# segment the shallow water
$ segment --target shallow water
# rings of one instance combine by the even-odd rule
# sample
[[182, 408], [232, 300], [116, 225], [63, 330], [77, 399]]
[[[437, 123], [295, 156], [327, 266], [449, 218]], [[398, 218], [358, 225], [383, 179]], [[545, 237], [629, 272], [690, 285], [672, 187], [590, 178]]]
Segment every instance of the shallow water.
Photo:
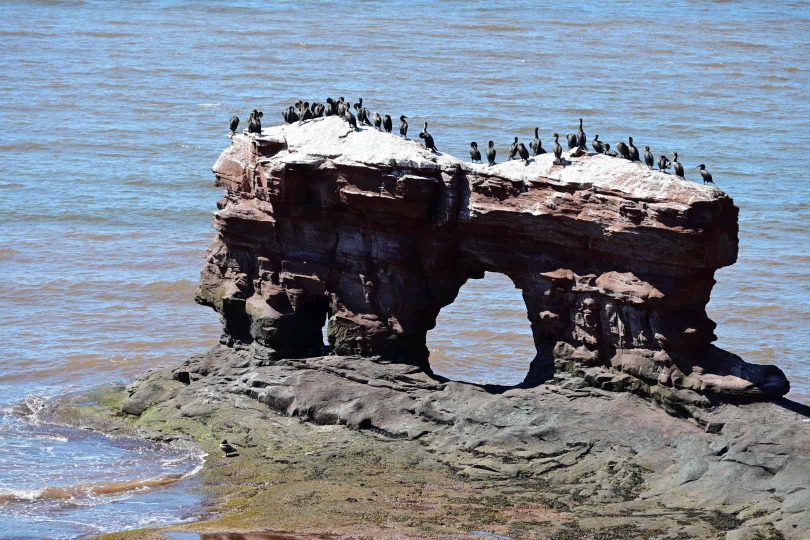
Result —
[[[528, 139], [537, 125], [547, 146], [554, 131], [573, 132], [581, 115], [587, 132], [613, 144], [629, 135], [658, 153], [678, 151], [691, 179], [699, 177], [693, 167], [704, 162], [741, 209], [740, 260], [719, 273], [709, 312], [718, 323], [718, 344], [751, 361], [780, 364], [794, 384], [791, 397], [810, 403], [809, 241], [810, 193], [805, 185], [810, 127], [810, 6], [805, 1], [770, 5], [752, 1], [631, 3], [611, 1], [537, 8], [535, 3], [482, 4], [454, 1], [342, 2], [339, 15], [333, 4], [298, 2], [147, 0], [135, 3], [74, 0], [5, 1], [0, 4], [0, 124], [0, 197], [5, 212], [0, 250], [0, 326], [5, 343], [0, 352], [0, 405], [133, 376], [156, 364], [176, 362], [215, 343], [220, 332], [217, 315], [193, 303], [192, 293], [212, 231], [208, 224], [220, 192], [212, 186], [211, 165], [226, 144], [227, 119], [256, 107], [265, 111], [266, 124], [281, 120], [280, 109], [298, 98], [322, 101], [328, 96], [363, 97], [372, 110], [410, 117], [415, 128], [428, 116], [439, 149], [464, 157], [470, 141], [496, 140], [501, 156], [514, 134]], [[505, 277], [493, 275], [465, 285], [456, 303], [445, 309], [429, 339], [435, 370], [451, 377], [505, 383], [521, 381], [533, 353], [521, 298]], [[0, 486], [20, 483], [15, 465], [38, 462], [25, 454], [9, 460], [13, 437], [0, 432]], [[102, 527], [136, 526], [139, 522], [113, 503], [94, 506], [92, 520]], [[30, 503], [27, 520], [15, 521], [17, 536], [44, 536], [34, 523], [52, 518], [54, 505]], [[97, 452], [68, 436], [74, 454], [115, 452], [115, 442], [98, 441]], [[64, 521], [47, 530], [49, 536], [76, 536], [78, 529]], [[45, 466], [42, 479], [28, 484], [32, 490], [56, 484]], [[132, 494], [131, 502], [152, 494], [169, 490], [159, 487]], [[2, 420], [33, 432], [25, 417]], [[78, 470], [67, 484], [89, 481]], [[161, 517], [168, 522], [185, 519], [180, 512]]]

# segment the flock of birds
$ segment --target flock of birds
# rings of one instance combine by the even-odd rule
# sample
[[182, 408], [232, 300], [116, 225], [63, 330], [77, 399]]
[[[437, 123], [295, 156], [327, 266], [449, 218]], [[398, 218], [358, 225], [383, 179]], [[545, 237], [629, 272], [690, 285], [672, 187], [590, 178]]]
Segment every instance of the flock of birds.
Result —
[[[393, 125], [391, 116], [386, 113], [383, 117], [377, 112], [371, 113], [363, 104], [363, 98], [351, 105], [340, 96], [337, 100], [328, 97], [325, 103], [311, 103], [300, 100], [282, 111], [283, 120], [289, 124], [327, 116], [338, 116], [348, 123], [353, 130], [359, 130], [358, 126], [366, 125], [388, 133], [392, 133]], [[630, 136], [627, 143], [621, 141], [616, 144], [616, 150], [612, 150], [610, 144], [600, 141], [597, 134], [591, 143], [593, 150], [598, 154], [623, 158], [632, 162], [641, 162], [641, 155]], [[666, 173], [671, 167], [676, 176], [684, 179], [684, 167], [678, 160], [678, 155], [676, 151], [672, 160], [663, 155], [658, 156], [657, 162], [649, 146], [645, 146], [643, 157], [645, 165], [651, 170], [657, 164], [659, 171]], [[583, 121], [580, 117], [578, 132], [566, 135], [570, 157], [580, 157], [588, 153], [586, 144], [588, 140], [583, 128]], [[519, 157], [527, 166], [530, 158], [529, 150], [516, 136], [508, 151], [508, 161]], [[247, 133], [261, 135], [261, 120], [263, 113], [253, 108], [248, 119]], [[434, 152], [438, 151], [433, 137], [427, 130], [426, 120], [419, 136], [426, 148]], [[564, 166], [568, 163], [562, 156], [563, 149], [559, 142], [559, 135], [554, 132], [554, 164]], [[539, 128], [534, 129], [534, 138], [529, 144], [533, 157], [546, 153], [539, 138]], [[485, 153], [490, 166], [495, 165], [497, 153], [493, 141], [489, 141]], [[472, 163], [482, 163], [482, 155], [476, 142], [472, 142], [469, 151]], [[697, 165], [704, 183], [714, 184], [711, 173], [707, 171], [704, 164]], [[408, 130], [407, 116], [401, 115], [400, 119], [399, 130], [401, 136], [406, 139]], [[240, 121], [236, 115], [230, 119], [230, 137], [235, 133]]]

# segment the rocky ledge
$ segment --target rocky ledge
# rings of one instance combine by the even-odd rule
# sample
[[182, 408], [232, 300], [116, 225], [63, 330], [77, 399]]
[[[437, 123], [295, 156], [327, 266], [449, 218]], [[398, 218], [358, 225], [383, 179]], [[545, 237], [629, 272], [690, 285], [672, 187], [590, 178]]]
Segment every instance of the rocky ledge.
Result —
[[555, 370], [600, 367], [632, 375], [639, 380], [638, 388], [671, 389], [689, 394], [696, 403], [720, 400], [759, 400], [783, 396], [790, 388], [783, 372], [774, 366], [753, 365], [713, 345], [715, 324], [706, 313], [716, 269], [735, 263], [738, 249], [738, 210], [726, 193], [606, 155], [565, 155], [568, 166], [554, 165], [552, 154], [490, 166], [465, 163], [446, 154], [432, 153], [416, 142], [368, 128], [355, 131], [335, 116], [293, 125], [270, 127], [261, 137], [237, 135], [215, 164], [216, 183], [228, 191], [213, 219], [217, 235], [208, 252], [196, 299], [221, 313], [226, 344], [257, 344], [276, 359], [314, 356], [323, 353], [322, 329], [325, 323], [331, 349], [338, 354], [354, 354], [415, 365], [430, 373], [426, 336], [442, 307], [452, 303], [464, 283], [489, 271], [504, 273], [522, 292], [537, 351], [524, 383], [527, 387], [552, 379]]
[[[351, 450], [384, 446], [374, 464], [400, 472], [380, 478], [355, 458], [329, 481], [328, 490], [366, 489], [371, 481], [393, 494], [377, 500], [377, 538], [452, 532], [483, 526], [520, 538], [648, 538], [805, 539], [810, 537], [810, 408], [782, 398], [790, 386], [778, 367], [753, 365], [712, 345], [714, 325], [705, 314], [716, 269], [736, 262], [737, 208], [725, 193], [603, 155], [567, 156], [568, 166], [554, 165], [549, 155], [488, 167], [429, 152], [416, 143], [369, 129], [353, 132], [338, 118], [325, 118], [294, 126], [269, 128], [263, 137], [237, 136], [215, 165], [216, 182], [228, 191], [213, 219], [218, 234], [209, 250], [196, 299], [220, 312], [225, 332], [219, 345], [168, 372], [156, 372], [131, 388], [121, 407], [135, 422], [166, 434], [197, 433], [212, 445], [221, 434], [259, 460], [286, 464], [268, 484], [256, 484], [255, 497], [279, 512], [290, 506], [270, 485], [321, 458], [318, 467], [334, 467]], [[522, 386], [510, 388], [449, 381], [431, 373], [425, 339], [441, 308], [451, 303], [466, 280], [488, 271], [506, 273], [523, 293], [538, 353]], [[301, 518], [328, 523], [345, 523], [345, 511], [334, 500]], [[403, 516], [400, 484], [411, 472], [419, 486]], [[428, 495], [428, 476], [441, 469], [447, 491], [441, 497]], [[487, 493], [482, 512], [461, 519], [472, 495]], [[293, 445], [321, 449], [279, 459], [272, 449]], [[287, 424], [267, 420], [270, 410], [287, 418]], [[328, 324], [329, 346], [322, 343], [322, 325]]]

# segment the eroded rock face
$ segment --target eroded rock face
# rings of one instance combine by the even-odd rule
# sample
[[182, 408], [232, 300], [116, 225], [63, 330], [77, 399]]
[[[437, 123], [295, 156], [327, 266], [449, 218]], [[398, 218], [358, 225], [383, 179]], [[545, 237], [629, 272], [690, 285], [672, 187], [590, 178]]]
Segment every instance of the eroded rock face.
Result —
[[271, 127], [259, 138], [238, 135], [213, 166], [217, 184], [228, 191], [213, 219], [217, 235], [208, 251], [196, 299], [220, 312], [227, 341], [261, 344], [271, 356], [291, 358], [319, 355], [323, 348], [321, 329], [328, 319], [328, 338], [336, 353], [379, 357], [430, 369], [426, 338], [441, 308], [453, 302], [462, 284], [492, 271], [508, 275], [523, 295], [537, 350], [525, 383], [530, 386], [551, 378], [556, 366], [571, 369], [601, 366], [627, 372], [650, 386], [690, 389], [708, 395], [762, 400], [785, 395], [790, 385], [776, 366], [753, 365], [713, 346], [715, 325], [705, 313], [717, 269], [737, 261], [737, 210], [730, 197], [718, 189], [676, 179], [620, 159], [595, 154], [571, 159], [568, 167], [553, 166], [550, 153], [533, 158], [528, 166], [516, 161], [489, 166], [464, 163], [446, 154], [433, 154], [415, 142], [367, 128], [353, 133], [343, 120], [331, 117], [296, 125]]

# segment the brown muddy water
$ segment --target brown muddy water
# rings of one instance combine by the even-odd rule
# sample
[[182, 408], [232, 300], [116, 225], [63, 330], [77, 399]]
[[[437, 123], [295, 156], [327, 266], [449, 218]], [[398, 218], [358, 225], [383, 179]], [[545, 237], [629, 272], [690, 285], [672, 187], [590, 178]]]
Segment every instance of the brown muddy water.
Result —
[[[195, 305], [191, 296], [212, 234], [209, 224], [220, 191], [212, 187], [211, 166], [226, 143], [227, 118], [263, 109], [266, 124], [281, 120], [280, 109], [298, 98], [322, 101], [328, 96], [363, 97], [371, 109], [396, 116], [407, 113], [415, 127], [427, 118], [440, 149], [464, 157], [470, 141], [495, 140], [501, 156], [514, 135], [529, 137], [537, 125], [547, 145], [553, 131], [572, 132], [581, 116], [588, 134], [614, 144], [631, 136], [657, 153], [678, 152], [691, 180], [699, 178], [695, 166], [703, 162], [740, 208], [740, 262], [719, 272], [708, 314], [718, 323], [718, 344], [752, 362], [779, 364], [793, 383], [790, 397], [810, 404], [810, 196], [806, 172], [810, 167], [810, 6], [807, 2], [667, 1], [650, 4], [610, 1], [539, 8], [533, 2], [343, 2], [339, 11], [332, 4], [301, 2], [147, 0], [135, 3], [82, 0], [6, 0], [0, 4], [0, 124], [0, 200], [3, 204], [3, 233], [0, 237], [0, 324], [3, 340], [0, 357], [0, 536], [19, 538], [67, 538], [109, 530], [194, 519], [196, 504], [181, 482], [104, 494], [85, 487], [189, 474], [203, 459], [183, 449], [151, 448], [38, 425], [33, 411], [49, 396], [106, 382], [131, 378], [156, 365], [177, 362], [216, 343], [220, 328], [215, 312]], [[440, 374], [464, 380], [515, 383], [523, 378], [534, 353], [522, 299], [505, 276], [492, 275], [466, 285], [429, 335], [432, 365]]]

